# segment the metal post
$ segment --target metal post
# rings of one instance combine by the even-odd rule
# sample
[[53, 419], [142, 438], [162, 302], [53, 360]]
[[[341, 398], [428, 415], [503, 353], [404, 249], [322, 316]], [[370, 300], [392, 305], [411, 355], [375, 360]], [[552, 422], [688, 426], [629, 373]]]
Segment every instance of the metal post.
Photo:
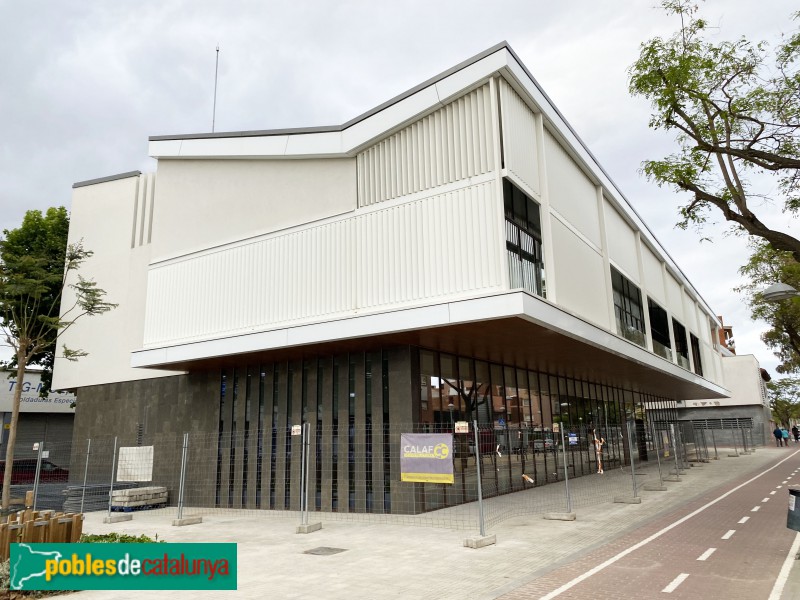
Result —
[[32, 508], [35, 512], [37, 502], [39, 482], [41, 469], [41, 465], [44, 446], [44, 441], [42, 441], [37, 444], [38, 448], [37, 459], [35, 474], [33, 496], [33, 504]]
[[117, 443], [118, 439], [115, 435], [114, 444], [112, 464], [111, 478], [110, 483], [108, 505], [108, 517], [110, 520], [111, 514], [112, 497], [113, 489], [113, 485], [115, 476], [117, 453]]
[[679, 478], [680, 474], [679, 462], [678, 457], [677, 448], [677, 444], [675, 432], [676, 428], [673, 422], [670, 425], [671, 436], [672, 440], [673, 452], [675, 460], [675, 467], [676, 477]]
[[733, 442], [734, 448], [734, 455], [738, 457], [739, 455], [738, 449], [737, 447], [735, 430], [731, 430], [731, 438]]
[[739, 427], [743, 442], [743, 451], [742, 453], [746, 455], [750, 454], [750, 453], [747, 448], [747, 444], [746, 437], [744, 432], [744, 428], [742, 427], [741, 423], [739, 423]]
[[679, 424], [678, 430], [678, 434], [680, 441], [682, 450], [681, 463], [684, 468], [688, 467], [689, 460], [688, 459], [688, 453], [686, 444], [686, 440], [683, 429], [683, 426]]
[[657, 458], [657, 462], [659, 475], [659, 486], [663, 488], [663, 481], [661, 468], [660, 457], [661, 452], [658, 445], [658, 441], [655, 430], [654, 423], [651, 422], [651, 433], [653, 440], [654, 447]]
[[713, 428], [709, 431], [711, 431], [712, 441], [714, 447], [715, 453], [715, 460], [718, 460], [718, 454], [717, 447], [715, 439], [714, 429]]
[[631, 468], [633, 491], [633, 498], [637, 497], [637, 490], [635, 470], [634, 450], [633, 445], [633, 433], [635, 433], [635, 422], [629, 421], [627, 424], [628, 433], [629, 451], [631, 461]]
[[301, 524], [306, 524], [305, 516], [306, 488], [306, 424], [304, 423], [302, 427], [301, 450], [301, 477], [300, 502]]
[[477, 420], [473, 420], [473, 425], [475, 445], [475, 451], [477, 471], [477, 489], [479, 513], [479, 528], [480, 534], [483, 538], [485, 535], [485, 530], [484, 513], [482, 491], [481, 465], [478, 426]]
[[183, 518], [186, 469], [188, 450], [188, 433], [184, 433], [183, 440], [181, 470], [179, 484], [178, 517], [179, 520]]
[[305, 458], [304, 471], [305, 475], [304, 480], [305, 480], [304, 495], [304, 516], [303, 525], [308, 525], [308, 518], [309, 510], [308, 506], [309, 480], [310, 442], [310, 423], [308, 422], [304, 424], [304, 450]]
[[88, 471], [89, 462], [90, 458], [91, 446], [91, 439], [87, 439], [87, 449], [83, 482], [82, 492], [81, 499], [81, 505], [80, 512], [83, 513], [84, 511], [84, 503], [86, 490]]
[[565, 488], [567, 504], [567, 513], [572, 513], [572, 508], [571, 499], [569, 487], [568, 466], [566, 456], [566, 449], [564, 435], [564, 425], [565, 424], [561, 423], [559, 428], [561, 437], [561, 442], [563, 457], [562, 455], [564, 466], [565, 484]]
[[753, 436], [753, 430], [752, 426], [746, 428], [749, 438], [749, 443], [750, 451], [755, 453], [756, 449]]

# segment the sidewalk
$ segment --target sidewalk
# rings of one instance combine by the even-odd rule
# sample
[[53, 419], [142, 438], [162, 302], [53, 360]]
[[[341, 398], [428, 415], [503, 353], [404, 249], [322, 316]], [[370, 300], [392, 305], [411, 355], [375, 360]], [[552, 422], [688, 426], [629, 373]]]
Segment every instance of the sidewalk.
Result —
[[[578, 509], [575, 522], [551, 521], [531, 516], [510, 518], [486, 531], [497, 536], [497, 545], [477, 550], [465, 548], [462, 541], [478, 531], [456, 531], [417, 526], [322, 519], [323, 530], [307, 535], [294, 534], [298, 520], [270, 513], [256, 516], [229, 511], [205, 516], [202, 524], [183, 527], [170, 526], [176, 510], [134, 513], [134, 520], [110, 525], [101, 523], [105, 513], [87, 513], [84, 530], [89, 533], [121, 532], [147, 535], [171, 542], [238, 542], [238, 592], [201, 593], [203, 598], [329, 598], [333, 599], [374, 598], [495, 598], [539, 577], [555, 567], [575, 559], [629, 531], [742, 474], [762, 467], [789, 452], [775, 448], [762, 448], [752, 455], [730, 458], [721, 450], [719, 459], [685, 471], [681, 482], [666, 483], [668, 492], [643, 492], [641, 505], [605, 503]], [[77, 600], [131, 598], [131, 592], [95, 591], [71, 594]], [[794, 564], [782, 598], [800, 598], [800, 566]], [[169, 592], [174, 600], [196, 598], [198, 592]], [[343, 552], [318, 555], [305, 553], [316, 548], [337, 548]], [[549, 493], [560, 483], [540, 488]], [[147, 596], [147, 592], [138, 592], [137, 597]]]

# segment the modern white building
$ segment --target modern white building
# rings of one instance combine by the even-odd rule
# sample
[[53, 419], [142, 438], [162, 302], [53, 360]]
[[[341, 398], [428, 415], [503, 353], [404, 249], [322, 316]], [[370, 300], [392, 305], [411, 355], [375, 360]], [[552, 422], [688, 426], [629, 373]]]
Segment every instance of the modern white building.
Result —
[[[315, 500], [319, 509], [417, 511], [420, 507], [391, 504], [401, 483], [389, 451], [371, 451], [394, 444], [394, 426], [446, 427], [454, 419], [476, 420], [495, 429], [510, 447], [524, 432], [550, 432], [553, 422], [604, 428], [674, 412], [675, 402], [728, 396], [718, 348], [720, 322], [508, 45], [501, 43], [340, 126], [297, 129], [155, 136], [150, 139], [150, 154], [159, 161], [155, 173], [133, 172], [74, 184], [70, 237], [96, 252], [85, 269], [120, 307], [102, 316], [81, 321], [68, 331], [63, 342], [91, 353], [76, 363], [57, 361], [54, 386], [77, 390], [76, 437], [139, 431], [220, 434], [215, 479], [217, 505], [280, 508], [297, 506], [299, 457], [283, 434], [290, 425], [308, 421], [319, 430], [343, 433], [315, 437], [315, 445], [342, 448], [312, 461]], [[500, 493], [521, 486], [510, 465], [508, 479], [496, 483]], [[353, 467], [352, 448], [367, 448], [367, 468]], [[622, 444], [610, 450], [626, 461]]]
[[[770, 440], [771, 432], [775, 425], [772, 419], [766, 384], [772, 378], [753, 355], [736, 355], [723, 350], [722, 367], [725, 384], [729, 392], [729, 397], [710, 399], [691, 399], [677, 401], [680, 419], [693, 421], [699, 426], [715, 430], [715, 441], [729, 445], [733, 443], [742, 444], [742, 429], [752, 430], [754, 444], [761, 445]], [[749, 445], [750, 438], [744, 438]]]

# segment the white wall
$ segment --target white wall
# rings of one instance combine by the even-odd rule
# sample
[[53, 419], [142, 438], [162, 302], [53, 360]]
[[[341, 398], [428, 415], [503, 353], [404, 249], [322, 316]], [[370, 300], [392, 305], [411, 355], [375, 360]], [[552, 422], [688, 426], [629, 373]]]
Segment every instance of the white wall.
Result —
[[663, 271], [661, 262], [645, 244], [641, 244], [644, 271], [645, 287], [647, 294], [655, 300], [662, 308], [666, 308], [667, 303], [666, 292], [664, 285]]
[[[69, 238], [71, 244], [83, 238], [84, 246], [95, 253], [79, 271], [82, 276], [95, 280], [107, 293], [107, 300], [120, 306], [102, 315], [83, 318], [59, 337], [58, 345], [88, 351], [89, 355], [74, 362], [56, 358], [52, 388], [63, 389], [113, 382], [143, 379], [175, 374], [168, 371], [130, 368], [130, 353], [141, 346], [143, 326], [147, 267], [150, 255], [150, 244], [139, 245], [140, 235], [132, 240], [132, 233], [141, 231], [141, 225], [148, 222], [147, 213], [135, 208], [152, 204], [142, 190], [153, 188], [148, 176], [138, 176], [77, 188], [73, 192]], [[62, 302], [62, 314], [70, 307], [75, 296], [68, 292]]]
[[545, 132], [544, 141], [548, 191], [550, 206], [596, 246], [600, 246], [601, 242], [596, 187], [549, 132]]
[[615, 325], [609, 322], [608, 300], [610, 296], [607, 290], [602, 255], [585, 242], [557, 219], [552, 219], [553, 254], [556, 268], [554, 273], [548, 273], [547, 278], [554, 278], [558, 289], [558, 305], [585, 319], [615, 333]]
[[724, 385], [731, 393], [730, 398], [724, 398], [716, 400], [694, 400], [685, 402], [685, 407], [720, 406], [749, 405], [760, 405], [767, 406], [767, 401], [762, 397], [761, 390], [762, 382], [759, 363], [753, 355], [736, 355], [721, 358], [721, 366], [723, 373]]
[[317, 160], [161, 160], [158, 166], [157, 202], [155, 207], [152, 238], [153, 258], [159, 260], [176, 256], [309, 222], [354, 210], [356, 206], [356, 160], [343, 158]]
[[612, 262], [626, 277], [635, 283], [641, 288], [637, 255], [637, 241], [634, 231], [615, 209], [604, 200], [605, 206], [604, 211], [606, 227], [606, 235], [608, 242], [609, 257]]
[[522, 99], [506, 81], [500, 78], [499, 85], [502, 125], [504, 167], [524, 183], [537, 201], [541, 201], [541, 191], [539, 169], [539, 150], [536, 143], [536, 122], [534, 113]]

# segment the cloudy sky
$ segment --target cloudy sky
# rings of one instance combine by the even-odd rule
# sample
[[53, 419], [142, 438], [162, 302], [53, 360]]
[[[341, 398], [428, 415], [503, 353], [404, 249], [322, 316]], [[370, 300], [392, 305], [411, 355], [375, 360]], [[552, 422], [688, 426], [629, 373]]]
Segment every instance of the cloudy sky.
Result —
[[[476, 1], [472, 0], [377, 1], [153, 0], [106, 2], [98, 0], [0, 0], [0, 208], [0, 229], [17, 227], [27, 209], [70, 204], [72, 183], [132, 170], [155, 171], [155, 161], [146, 155], [149, 135], [203, 132], [211, 130], [215, 45], [221, 46], [216, 131], [229, 131], [339, 124], [503, 40], [507, 40], [713, 309], [734, 327], [738, 353], [753, 353], [774, 376], [775, 358], [758, 340], [764, 324], [753, 323], [733, 288], [740, 281], [736, 270], [748, 258], [745, 241], [724, 235], [724, 226], [710, 226], [703, 233], [714, 241], [700, 244], [697, 232], [675, 230], [677, 199], [647, 182], [638, 172], [642, 159], [662, 157], [671, 150], [671, 139], [648, 129], [649, 107], [627, 95], [627, 68], [637, 58], [639, 44], [650, 36], [670, 34], [679, 23], [655, 7], [657, 0]], [[792, 0], [709, 0], [700, 7], [719, 37], [776, 40], [793, 27], [788, 15], [798, 8]], [[798, 235], [798, 225], [774, 207], [764, 206], [770, 223]]]

